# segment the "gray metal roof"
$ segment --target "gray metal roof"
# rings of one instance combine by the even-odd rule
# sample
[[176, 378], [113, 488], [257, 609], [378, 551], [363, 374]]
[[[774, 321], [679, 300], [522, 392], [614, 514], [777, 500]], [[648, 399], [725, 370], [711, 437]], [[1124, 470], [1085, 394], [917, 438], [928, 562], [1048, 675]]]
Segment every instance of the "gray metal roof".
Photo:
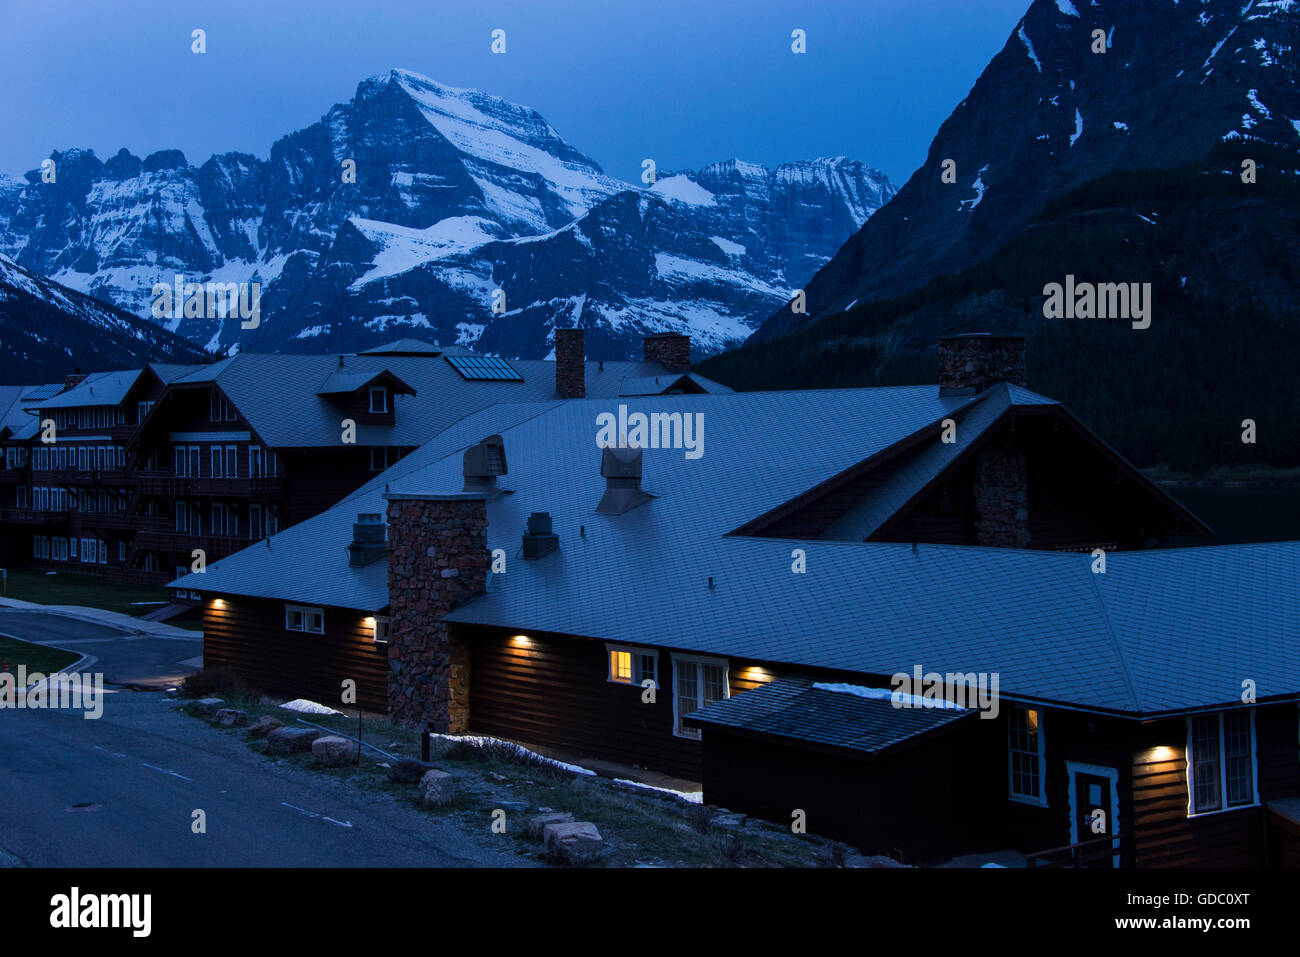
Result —
[[675, 388], [684, 380], [697, 386], [704, 391], [710, 393], [722, 393], [734, 391], [729, 388], [697, 374], [672, 372], [653, 376], [631, 377], [625, 381], [621, 394], [626, 397], [663, 394]]
[[74, 387], [51, 398], [40, 401], [40, 409], [98, 406], [117, 406], [134, 385], [144, 370], [137, 369], [120, 371], [92, 373]]
[[[343, 386], [358, 386], [387, 371], [415, 390], [415, 395], [396, 396], [394, 425], [357, 424], [356, 443], [362, 446], [417, 447], [470, 413], [494, 404], [555, 400], [555, 362], [538, 360], [511, 361], [525, 381], [466, 380], [440, 356], [344, 355], [341, 367], [338, 355], [241, 354], [202, 367], [174, 380], [177, 387], [214, 382], [226, 394], [262, 442], [274, 448], [319, 448], [339, 445], [343, 415], [338, 405], [320, 392], [354, 391]], [[587, 364], [587, 393], [589, 397], [618, 396], [626, 379], [667, 371], [657, 363], [608, 362]]]
[[[461, 452], [488, 434], [502, 434], [511, 470], [501, 483], [515, 492], [487, 502], [489, 547], [506, 549], [508, 573], [494, 576], [488, 592], [447, 616], [453, 621], [568, 634], [885, 678], [920, 663], [927, 671], [998, 672], [1002, 695], [1129, 713], [1155, 713], [1237, 702], [1244, 678], [1255, 680], [1259, 698], [1300, 693], [1300, 543], [1113, 554], [1107, 575], [1093, 575], [1089, 555], [950, 546], [777, 540], [728, 536], [728, 532], [950, 415], [977, 408], [979, 397], [941, 397], [933, 386], [896, 388], [576, 400], [488, 409], [464, 420], [337, 507], [274, 538], [271, 553], [257, 545], [178, 581], [181, 587], [376, 610], [388, 604], [385, 566], [350, 569], [343, 550], [357, 512], [384, 512], [383, 485], [396, 495], [458, 491], [462, 486]], [[596, 415], [635, 411], [703, 414], [703, 455], [692, 460], [680, 449], [646, 449], [643, 487], [657, 497], [619, 516], [595, 513], [603, 492]], [[550, 511], [561, 547], [543, 559], [519, 557], [520, 536], [531, 511]], [[796, 548], [805, 554], [806, 573], [791, 571]]]
[[686, 716], [687, 724], [730, 729], [747, 734], [798, 740], [874, 756], [961, 720], [975, 719], [976, 711], [931, 707], [903, 708], [892, 705], [888, 688], [882, 689], [883, 697], [866, 697], [845, 691], [829, 690], [805, 676], [786, 676], [709, 705]]
[[39, 419], [28, 410], [34, 410], [35, 406], [29, 397], [36, 389], [31, 386], [0, 386], [0, 432], [7, 432], [10, 440], [19, 440], [29, 438], [39, 430]]
[[399, 354], [436, 356], [442, 353], [441, 346], [437, 343], [407, 337], [370, 349], [362, 351], [360, 355], [392, 355]]

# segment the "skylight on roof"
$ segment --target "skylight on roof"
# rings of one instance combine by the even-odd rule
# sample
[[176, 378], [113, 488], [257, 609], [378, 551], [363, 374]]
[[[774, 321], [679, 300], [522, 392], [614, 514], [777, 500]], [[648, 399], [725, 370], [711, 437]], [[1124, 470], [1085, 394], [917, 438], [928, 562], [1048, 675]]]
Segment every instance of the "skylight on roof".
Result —
[[504, 359], [497, 357], [490, 357], [474, 355], [447, 355], [446, 359], [466, 380], [503, 381], [524, 381], [522, 376]]

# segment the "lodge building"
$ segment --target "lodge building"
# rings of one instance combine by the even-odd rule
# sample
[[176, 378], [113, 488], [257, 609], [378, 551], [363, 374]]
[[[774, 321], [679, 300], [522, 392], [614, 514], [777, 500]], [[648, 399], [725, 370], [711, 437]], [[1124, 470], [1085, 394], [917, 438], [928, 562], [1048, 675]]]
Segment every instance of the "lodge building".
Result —
[[[1210, 531], [1053, 400], [1027, 390], [1021, 340], [966, 335], [941, 342], [941, 387], [581, 398], [576, 376], [552, 401], [485, 407], [461, 418], [331, 508], [172, 584], [202, 595], [206, 664], [232, 668], [265, 690], [335, 702], [343, 679], [356, 680], [362, 705], [413, 726], [497, 735], [568, 758], [622, 762], [702, 783], [705, 801], [786, 823], [800, 809], [809, 829], [918, 864], [1011, 848], [1033, 863], [1099, 866], [1294, 865], [1300, 852], [1300, 711], [1300, 545], [1157, 547], [1204, 540]], [[708, 447], [697, 460], [674, 448], [598, 449], [597, 418], [619, 402], [642, 414], [703, 414]], [[940, 674], [999, 676], [997, 709], [904, 707], [891, 696], [891, 677], [919, 669]]]
[[153, 364], [141, 370], [69, 375], [61, 384], [0, 388], [0, 567], [24, 566], [98, 574], [112, 581], [164, 584], [189, 570], [200, 553], [206, 562], [226, 557], [327, 508], [468, 413], [494, 404], [546, 400], [561, 396], [718, 392], [730, 391], [689, 371], [689, 340], [673, 334], [647, 337], [644, 362], [586, 362], [578, 339], [576, 353], [561, 331], [556, 347], [562, 361], [507, 361], [410, 339], [347, 356], [241, 354], [206, 365]]

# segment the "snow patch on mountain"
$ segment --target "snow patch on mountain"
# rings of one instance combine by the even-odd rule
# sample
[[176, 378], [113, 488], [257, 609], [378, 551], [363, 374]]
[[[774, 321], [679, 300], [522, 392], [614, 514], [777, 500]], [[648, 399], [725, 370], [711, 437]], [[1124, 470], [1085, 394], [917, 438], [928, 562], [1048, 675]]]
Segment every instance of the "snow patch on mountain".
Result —
[[687, 176], [680, 174], [657, 180], [651, 188], [652, 192], [672, 200], [695, 206], [711, 206], [715, 205], [714, 195], [700, 186]]

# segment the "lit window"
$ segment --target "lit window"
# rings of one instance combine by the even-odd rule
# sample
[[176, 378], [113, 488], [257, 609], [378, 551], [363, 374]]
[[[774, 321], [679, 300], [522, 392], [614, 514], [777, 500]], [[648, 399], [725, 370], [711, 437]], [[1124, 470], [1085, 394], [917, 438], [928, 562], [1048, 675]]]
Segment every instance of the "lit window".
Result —
[[1256, 804], [1256, 771], [1253, 711], [1236, 711], [1195, 717], [1189, 720], [1188, 758], [1187, 762], [1192, 815]]
[[640, 686], [648, 679], [658, 684], [657, 675], [657, 666], [658, 652], [623, 646], [607, 646], [609, 657], [608, 680], [617, 683]]
[[376, 387], [369, 390], [369, 394], [370, 406], [369, 411], [372, 413], [387, 413], [388, 409], [388, 389], [381, 387]]
[[700, 738], [700, 729], [685, 727], [683, 720], [685, 716], [719, 700], [729, 698], [727, 663], [725, 659], [695, 658], [673, 656], [674, 674], [674, 734], [681, 737]]
[[1045, 770], [1045, 741], [1042, 729], [1042, 712], [1032, 708], [1012, 707], [1009, 717], [1009, 794], [1012, 800], [1043, 805], [1047, 804], [1044, 784]]
[[388, 643], [390, 622], [390, 618], [376, 616], [373, 620], [374, 624], [372, 631], [373, 639], [376, 643]]

